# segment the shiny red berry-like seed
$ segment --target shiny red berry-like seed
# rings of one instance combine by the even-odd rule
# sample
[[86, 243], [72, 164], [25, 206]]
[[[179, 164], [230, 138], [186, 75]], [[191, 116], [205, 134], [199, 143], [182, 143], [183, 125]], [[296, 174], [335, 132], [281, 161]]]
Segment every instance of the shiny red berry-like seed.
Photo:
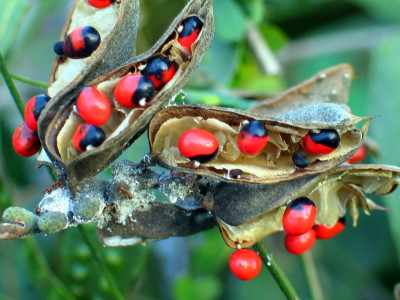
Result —
[[366, 148], [363, 144], [347, 161], [347, 163], [351, 164], [355, 164], [360, 162], [364, 160], [366, 158], [367, 154]]
[[102, 125], [107, 122], [111, 114], [111, 105], [110, 101], [104, 93], [94, 87], [85, 87], [78, 96], [76, 105], [79, 115], [88, 123], [94, 125]]
[[285, 241], [284, 241], [286, 249], [291, 253], [297, 255], [299, 255], [305, 252], [310, 249], [313, 245], [316, 239], [316, 234], [314, 230], [310, 228], [310, 230], [300, 235], [288, 235], [288, 233], [285, 237]]
[[33, 155], [40, 149], [41, 145], [38, 135], [36, 131], [32, 130], [24, 123], [23, 123], [17, 127], [17, 128], [14, 132], [12, 138], [12, 144], [15, 151], [19, 155], [24, 157], [28, 157]]
[[87, 0], [88, 4], [89, 4], [94, 7], [99, 8], [105, 8], [111, 5], [116, 1], [114, 0]]
[[41, 113], [46, 105], [49, 101], [50, 97], [44, 94], [43, 94], [32, 97], [29, 101], [28, 101], [25, 107], [24, 118], [26, 124], [31, 130], [36, 131], [37, 131], [37, 122]]
[[306, 197], [300, 197], [290, 202], [285, 210], [282, 221], [283, 228], [286, 233], [290, 235], [299, 235], [304, 233], [311, 229], [314, 225], [316, 218], [316, 207], [313, 201]]
[[341, 232], [345, 229], [345, 218], [343, 217], [338, 220], [332, 227], [329, 227], [325, 225], [315, 225], [313, 229], [315, 230], [316, 234], [316, 238], [321, 239], [329, 239], [333, 237]]
[[190, 51], [191, 47], [193, 44], [197, 39], [203, 26], [203, 22], [196, 16], [190, 16], [182, 21], [180, 29], [179, 28], [178, 43], [184, 48], [188, 50], [186, 51]]
[[201, 163], [205, 163], [210, 161], [215, 158], [218, 152], [219, 145], [218, 141], [215, 136], [211, 133], [207, 131], [200, 129], [192, 129], [187, 131], [181, 135], [178, 141], [178, 147], [182, 155], [192, 160], [197, 161]]
[[340, 135], [336, 130], [332, 129], [325, 129], [317, 131], [319, 133], [315, 133], [311, 131], [307, 133], [307, 135], [302, 138], [301, 142], [304, 150], [309, 153], [317, 155], [328, 154], [332, 152], [339, 146], [340, 140]]
[[154, 94], [155, 90], [154, 85], [152, 81], [149, 77], [138, 74], [132, 74], [124, 77], [119, 81], [114, 91], [114, 96], [117, 102], [124, 106], [129, 107], [144, 107], [152, 98]]
[[157, 56], [148, 60], [145, 68], [143, 69], [142, 74], [148, 76], [152, 80], [154, 85], [157, 90], [160, 89], [171, 80], [176, 72], [176, 68], [173, 62], [165, 57], [161, 56]]
[[240, 151], [245, 154], [252, 155], [256, 154], [263, 150], [267, 144], [269, 139], [268, 132], [265, 126], [262, 122], [254, 120], [256, 121], [251, 121], [246, 125], [242, 129], [239, 134], [237, 141], [237, 145]]
[[[98, 47], [101, 41], [101, 37], [99, 32], [94, 28], [90, 26], [80, 26], [75, 29], [69, 34], [67, 36], [64, 42], [63, 49], [64, 55], [70, 58], [77, 59], [85, 58], [90, 56]], [[58, 51], [57, 55], [62, 52], [55, 45], [54, 48]]]
[[249, 280], [254, 278], [260, 273], [262, 266], [262, 261], [259, 255], [254, 251], [250, 249], [240, 249], [233, 253], [230, 257], [229, 262], [229, 266], [233, 274], [238, 278], [242, 280]]
[[72, 138], [72, 143], [75, 148], [80, 151], [84, 151], [88, 150], [88, 147], [96, 147], [102, 144], [105, 139], [105, 134], [103, 130], [99, 127], [94, 125], [88, 124], [80, 124], [77, 128]]

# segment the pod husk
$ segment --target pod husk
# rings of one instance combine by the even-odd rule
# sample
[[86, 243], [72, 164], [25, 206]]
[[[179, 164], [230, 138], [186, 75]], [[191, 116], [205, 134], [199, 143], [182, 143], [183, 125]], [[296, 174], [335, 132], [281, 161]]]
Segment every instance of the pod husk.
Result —
[[275, 232], [282, 231], [282, 218], [287, 202], [300, 197], [308, 197], [317, 205], [317, 217], [316, 224], [323, 224], [330, 227], [334, 225], [339, 218], [344, 216], [348, 210], [353, 219], [353, 225], [356, 226], [359, 215], [358, 206], [368, 215], [372, 209], [381, 208], [366, 197], [365, 193], [370, 194], [385, 195], [394, 191], [400, 181], [400, 168], [391, 166], [375, 165], [354, 165], [342, 164], [322, 174], [313, 175], [289, 181], [265, 185], [245, 184], [231, 184], [221, 183], [212, 189], [212, 209], [218, 221], [222, 235], [229, 246], [235, 248], [240, 244], [243, 247], [249, 247], [258, 241]]
[[318, 103], [340, 103], [344, 104], [348, 103], [350, 85], [354, 75], [353, 69], [349, 64], [345, 63], [328, 68], [319, 72], [312, 77], [297, 85], [274, 97], [263, 100], [252, 108], [249, 111], [266, 116], [275, 116], [283, 114], [299, 108]]
[[[173, 100], [198, 66], [202, 58], [209, 46], [214, 32], [212, 5], [211, 1], [205, 0], [192, 0], [175, 19], [168, 29], [153, 47], [145, 53], [130, 59], [121, 67], [86, 84], [88, 86], [94, 86], [107, 95], [109, 99], [113, 99], [113, 90], [120, 79], [128, 74], [137, 72], [137, 67], [144, 61], [162, 53], [172, 55], [178, 65], [178, 70], [172, 79], [153, 97], [149, 106], [145, 108], [126, 109], [119, 106], [116, 102], [112, 100], [113, 110], [112, 120], [102, 127], [108, 134], [106, 139], [99, 147], [83, 152], [76, 156], [68, 157], [62, 155], [65, 148], [71, 145], [71, 139], [74, 129], [82, 122], [73, 112], [74, 99], [80, 91], [79, 88], [68, 95], [67, 105], [52, 115], [52, 120], [48, 120], [49, 114], [45, 116], [47, 121], [45, 129], [40, 136], [47, 153], [62, 176], [67, 178], [69, 186], [73, 189], [80, 182], [90, 178], [106, 167], [124, 151], [136, 138], [142, 134], [153, 115]], [[193, 14], [199, 16], [204, 22], [200, 37], [192, 49], [192, 57], [178, 57], [178, 50], [174, 41], [177, 35], [176, 29], [182, 20], [186, 17]], [[42, 125], [46, 122], [42, 121]]]
[[[206, 106], [188, 106], [170, 107], [157, 113], [149, 125], [149, 140], [151, 148], [151, 154], [157, 162], [166, 167], [177, 171], [196, 174], [228, 182], [259, 183], [272, 183], [301, 177], [325, 171], [347, 160], [362, 144], [368, 128], [369, 118], [360, 131], [354, 125], [364, 119], [353, 116], [347, 106], [342, 104], [323, 103], [308, 106], [277, 117], [266, 117], [239, 110]], [[219, 141], [220, 146], [217, 156], [211, 161], [195, 167], [193, 162], [181, 155], [177, 146], [180, 135], [192, 128], [201, 128], [214, 134]], [[341, 141], [338, 148], [328, 155], [316, 155], [306, 154], [311, 162], [306, 168], [297, 168], [292, 161], [292, 153], [302, 150], [300, 139], [312, 129], [337, 129], [341, 137]], [[269, 133], [269, 143], [259, 155], [251, 156], [240, 153], [236, 145], [236, 139], [244, 120], [258, 120], [264, 123]], [[242, 173], [239, 178], [231, 175], [232, 170], [240, 170]]]

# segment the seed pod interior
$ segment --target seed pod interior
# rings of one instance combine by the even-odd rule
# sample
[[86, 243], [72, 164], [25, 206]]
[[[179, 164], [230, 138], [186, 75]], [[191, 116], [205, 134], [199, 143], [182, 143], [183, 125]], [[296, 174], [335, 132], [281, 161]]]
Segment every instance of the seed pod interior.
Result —
[[[258, 183], [269, 183], [301, 176], [325, 170], [344, 161], [355, 152], [361, 143], [367, 131], [368, 122], [359, 131], [354, 125], [363, 119], [352, 116], [346, 106], [335, 104], [317, 104], [274, 118], [261, 118], [260, 116], [237, 110], [200, 106], [171, 107], [160, 112], [154, 117], [149, 126], [149, 137], [152, 155], [158, 158], [166, 167], [177, 168], [181, 171], [195, 173], [216, 178], [225, 181], [251, 182]], [[188, 130], [196, 128], [206, 130], [213, 134], [219, 142], [219, 152], [215, 159], [209, 162], [202, 164], [197, 168], [193, 168], [193, 162], [181, 154], [177, 146], [179, 137]], [[301, 170], [293, 163], [292, 158], [293, 153], [302, 151], [301, 140], [311, 129], [333, 128], [339, 133], [341, 141], [337, 149], [330, 154], [322, 155], [307, 154], [309, 165]], [[269, 140], [268, 144], [260, 153], [253, 155], [244, 154], [238, 149], [237, 140], [240, 131], [243, 127], [243, 121], [251, 121], [253, 120], [262, 121], [268, 130]], [[242, 170], [240, 178], [231, 177], [231, 170]], [[319, 111], [325, 111], [325, 114], [318, 114]]]

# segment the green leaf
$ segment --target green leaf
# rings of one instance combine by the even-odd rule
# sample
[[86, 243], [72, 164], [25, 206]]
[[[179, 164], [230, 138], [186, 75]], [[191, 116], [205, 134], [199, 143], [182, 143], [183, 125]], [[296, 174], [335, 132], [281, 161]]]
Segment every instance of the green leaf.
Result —
[[236, 42], [240, 41], [243, 37], [246, 31], [246, 18], [243, 12], [239, 6], [232, 0], [217, 0], [214, 4], [216, 36], [222, 41], [227, 43]]
[[197, 278], [193, 278], [188, 275], [183, 275], [176, 281], [173, 290], [174, 299], [179, 300], [210, 300], [217, 299], [221, 291], [221, 286], [218, 280], [211, 276], [206, 276]]

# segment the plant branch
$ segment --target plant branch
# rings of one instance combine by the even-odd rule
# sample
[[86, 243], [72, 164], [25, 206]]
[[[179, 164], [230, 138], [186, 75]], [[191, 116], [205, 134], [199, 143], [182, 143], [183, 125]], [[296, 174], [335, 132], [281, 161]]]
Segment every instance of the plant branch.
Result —
[[280, 267], [275, 259], [273, 255], [261, 241], [252, 246], [258, 252], [264, 263], [285, 295], [287, 299], [294, 300], [298, 300], [300, 299], [295, 290], [293, 286]]
[[48, 83], [40, 81], [38, 81], [26, 78], [10, 73], [10, 77], [18, 81], [29, 84], [34, 85], [39, 87], [43, 87], [47, 88], [48, 87]]
[[312, 300], [322, 300], [324, 299], [321, 287], [316, 270], [316, 268], [314, 260], [311, 252], [309, 251], [308, 251], [301, 255], [301, 259], [306, 275], [306, 277], [310, 292]]
[[22, 117], [24, 117], [24, 112], [25, 106], [14, 84], [11, 76], [8, 70], [2, 55], [0, 52], [0, 71], [3, 77], [12, 97]]

